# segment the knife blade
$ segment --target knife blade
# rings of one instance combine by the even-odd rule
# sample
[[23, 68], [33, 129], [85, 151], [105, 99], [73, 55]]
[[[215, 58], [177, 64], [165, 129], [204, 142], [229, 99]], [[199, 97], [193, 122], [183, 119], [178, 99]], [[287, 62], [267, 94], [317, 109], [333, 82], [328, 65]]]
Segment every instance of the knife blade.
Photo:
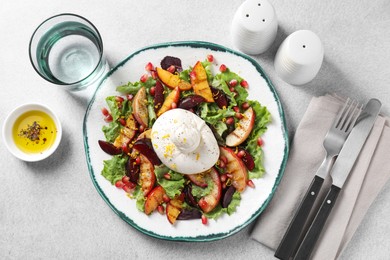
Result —
[[346, 141], [331, 170], [332, 181], [332, 185], [319, 210], [299, 247], [294, 259], [309, 259], [309, 258], [330, 213], [342, 188], [350, 173], [370, 132], [381, 109], [381, 102], [377, 99], [370, 99], [364, 108], [357, 121], [352, 131]]

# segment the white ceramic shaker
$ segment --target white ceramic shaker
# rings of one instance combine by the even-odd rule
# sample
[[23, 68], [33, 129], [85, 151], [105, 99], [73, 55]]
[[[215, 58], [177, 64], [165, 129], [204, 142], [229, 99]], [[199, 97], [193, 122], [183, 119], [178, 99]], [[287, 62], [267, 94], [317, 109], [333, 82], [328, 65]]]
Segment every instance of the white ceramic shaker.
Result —
[[320, 39], [316, 34], [309, 30], [299, 30], [289, 35], [280, 46], [275, 57], [274, 64], [276, 73], [286, 82], [293, 85], [302, 85], [307, 83], [314, 79], [321, 67], [324, 55], [324, 49]]
[[235, 14], [232, 22], [231, 33], [231, 37], [234, 45], [241, 51], [250, 55], [255, 55], [263, 53], [271, 46], [275, 39], [277, 32], [278, 24], [276, 14], [273, 6], [266, 0], [246, 0], [238, 9]]

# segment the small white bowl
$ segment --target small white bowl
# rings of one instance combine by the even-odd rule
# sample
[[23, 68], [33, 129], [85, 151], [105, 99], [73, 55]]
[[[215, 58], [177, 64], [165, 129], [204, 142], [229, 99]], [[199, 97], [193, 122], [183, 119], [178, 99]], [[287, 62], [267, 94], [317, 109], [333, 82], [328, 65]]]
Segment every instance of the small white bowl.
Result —
[[[52, 154], [57, 148], [61, 140], [62, 134], [62, 129], [61, 124], [57, 116], [53, 113], [51, 109], [46, 106], [39, 104], [24, 104], [14, 109], [7, 117], [4, 122], [2, 132], [5, 145], [10, 152], [16, 157], [24, 161], [33, 162], [42, 160], [46, 158]], [[53, 120], [56, 126], [57, 131], [56, 138], [53, 144], [46, 150], [40, 153], [26, 153], [19, 149], [16, 145], [13, 138], [12, 132], [15, 121], [24, 113], [32, 110], [36, 110], [41, 111], [49, 115]]]

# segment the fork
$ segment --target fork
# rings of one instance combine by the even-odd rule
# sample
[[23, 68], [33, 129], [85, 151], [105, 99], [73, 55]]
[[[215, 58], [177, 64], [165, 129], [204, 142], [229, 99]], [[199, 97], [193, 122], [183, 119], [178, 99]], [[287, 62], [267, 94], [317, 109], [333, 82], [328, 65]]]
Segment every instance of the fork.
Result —
[[360, 113], [359, 108], [360, 108], [359, 103], [348, 98], [326, 135], [323, 142], [323, 146], [326, 154], [324, 159], [317, 171], [303, 199], [275, 253], [275, 257], [286, 260], [293, 256], [298, 245], [299, 240], [303, 232], [302, 232], [312, 207], [315, 201], [323, 183], [332, 166], [337, 155], [338, 155], [354, 125]]

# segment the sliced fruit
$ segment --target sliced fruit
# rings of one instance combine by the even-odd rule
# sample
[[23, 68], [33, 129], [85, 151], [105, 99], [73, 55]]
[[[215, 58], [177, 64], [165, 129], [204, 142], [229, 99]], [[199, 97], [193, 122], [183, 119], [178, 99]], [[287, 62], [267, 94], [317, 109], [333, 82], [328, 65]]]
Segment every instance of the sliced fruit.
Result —
[[181, 211], [177, 208], [171, 204], [169, 202], [166, 207], [166, 213], [168, 221], [173, 225], [176, 221]]
[[209, 85], [207, 80], [207, 76], [206, 71], [200, 61], [198, 61], [195, 65], [191, 73], [192, 77], [190, 77], [191, 79], [191, 83], [192, 87], [194, 90], [195, 94], [199, 95], [205, 98], [207, 103], [208, 102], [214, 102], [213, 96]]
[[195, 107], [201, 103], [206, 101], [204, 98], [204, 97], [197, 95], [190, 95], [192, 96], [188, 96], [181, 100], [180, 100], [178, 108], [180, 108], [188, 110]]
[[172, 89], [173, 89], [179, 86], [180, 90], [188, 90], [192, 88], [191, 84], [188, 82], [184, 80], [180, 79], [179, 75], [178, 74], [174, 74], [168, 71], [158, 67], [156, 67], [158, 76], [163, 83], [168, 87]]
[[245, 190], [248, 179], [247, 169], [242, 161], [235, 153], [232, 149], [225, 147], [220, 147], [220, 154], [221, 156], [225, 156], [227, 159], [226, 168], [226, 173], [230, 174], [232, 177], [232, 184], [236, 189], [239, 193]]
[[157, 116], [159, 116], [169, 110], [172, 109], [172, 104], [175, 103], [177, 104], [179, 100], [180, 96], [180, 90], [177, 86], [174, 90], [172, 90], [166, 98], [162, 106], [159, 111], [158, 110]]
[[219, 108], [223, 109], [227, 107], [228, 105], [228, 100], [226, 96], [227, 95], [222, 92], [224, 91], [211, 87], [210, 88], [211, 90], [216, 104], [217, 104]]
[[161, 83], [160, 81], [156, 81], [156, 83], [154, 92], [154, 105], [155, 111], [158, 111], [161, 107], [163, 103], [165, 98], [164, 93], [164, 88]]
[[141, 163], [140, 164], [140, 170], [139, 183], [141, 187], [144, 196], [146, 197], [153, 188], [156, 181], [156, 179], [154, 171], [154, 167], [152, 163], [144, 156], [140, 154]]
[[146, 88], [142, 87], [137, 93], [134, 97], [132, 106], [133, 110], [133, 114], [138, 123], [144, 127], [145, 129], [148, 125], [148, 119], [149, 119], [147, 107], [147, 103]]
[[156, 210], [158, 206], [164, 202], [163, 199], [164, 194], [166, 194], [164, 188], [160, 186], [157, 186], [149, 193], [146, 199], [144, 206], [144, 210], [145, 214], [149, 215], [150, 214], [155, 210]]
[[117, 137], [114, 142], [114, 146], [120, 148], [126, 152], [125, 150], [126, 150], [128, 145], [137, 133], [137, 123], [133, 116], [131, 115], [126, 119], [125, 124], [125, 126], [121, 129], [120, 133]]
[[139, 178], [140, 168], [139, 164], [136, 163], [136, 159], [130, 156], [125, 166], [125, 172], [126, 176], [128, 176], [131, 182], [136, 183], [137, 183]]
[[153, 148], [153, 146], [151, 140], [152, 139], [144, 138], [143, 139], [139, 139], [133, 144], [133, 148], [140, 152], [143, 156], [144, 156], [154, 165], [159, 165], [162, 163], [161, 162]]
[[139, 140], [145, 138], [151, 139], [151, 135], [152, 129], [149, 129], [143, 132], [138, 136], [136, 140]]
[[189, 178], [191, 182], [200, 187], [204, 188], [208, 186], [208, 185], [204, 176], [205, 173], [199, 173], [197, 174], [191, 174], [185, 175]]
[[226, 138], [226, 145], [232, 147], [237, 146], [244, 142], [247, 138], [251, 132], [253, 128], [255, 120], [255, 114], [251, 106], [243, 113], [243, 115], [242, 119], [240, 119], [237, 126], [234, 131], [229, 134]]
[[111, 155], [117, 155], [122, 153], [122, 151], [121, 149], [106, 141], [100, 140], [98, 140], [98, 143], [102, 150], [108, 154]]
[[208, 173], [212, 180], [214, 185], [213, 184], [213, 189], [211, 190], [209, 194], [201, 198], [198, 203], [199, 207], [203, 210], [203, 212], [207, 213], [213, 210], [218, 204], [220, 200], [222, 191], [221, 183], [219, 175], [217, 171], [213, 168], [212, 168], [209, 173]]

